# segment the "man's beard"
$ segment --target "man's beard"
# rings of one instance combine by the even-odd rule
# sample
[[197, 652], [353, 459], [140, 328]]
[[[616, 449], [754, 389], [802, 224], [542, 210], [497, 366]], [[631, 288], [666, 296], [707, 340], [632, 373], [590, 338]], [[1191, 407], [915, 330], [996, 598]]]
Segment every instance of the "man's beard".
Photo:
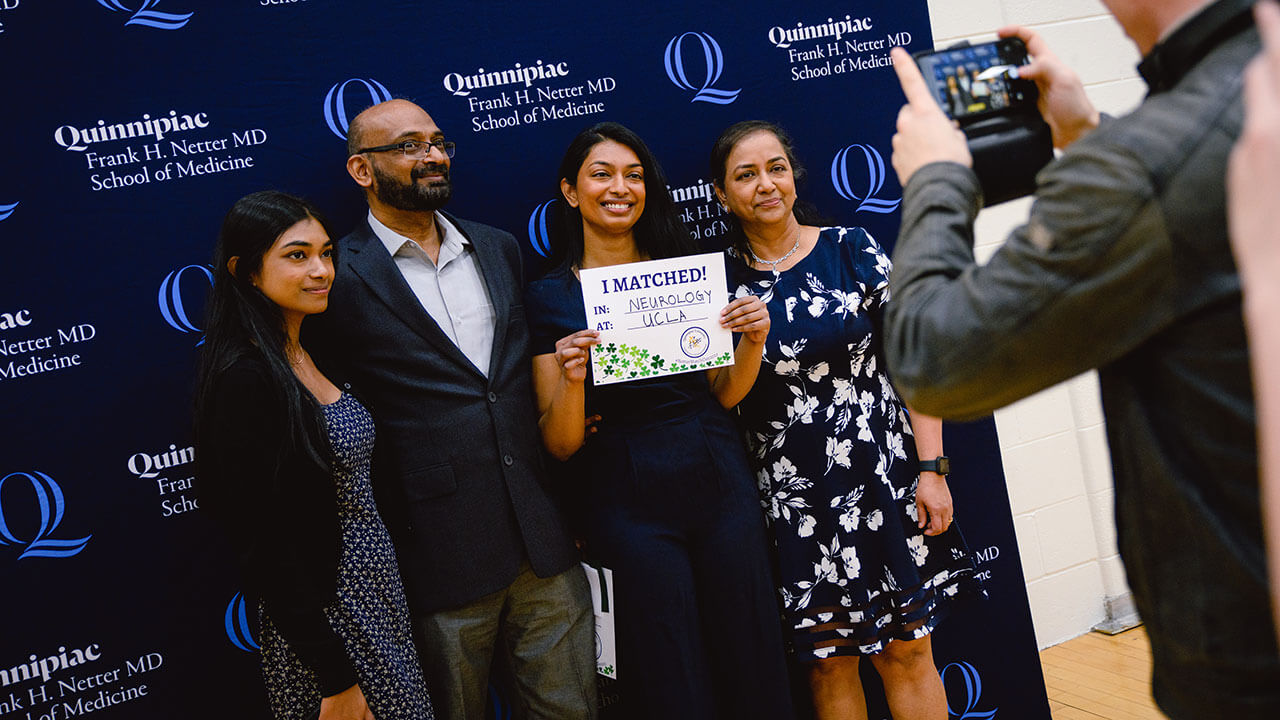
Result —
[[[434, 164], [429, 164], [423, 167], [414, 169], [411, 175], [412, 182], [404, 183], [384, 172], [375, 165], [373, 171], [375, 182], [375, 195], [383, 203], [400, 210], [413, 211], [434, 211], [446, 205], [451, 197], [451, 182], [448, 168]], [[432, 184], [418, 181], [427, 173], [443, 172], [443, 179]]]

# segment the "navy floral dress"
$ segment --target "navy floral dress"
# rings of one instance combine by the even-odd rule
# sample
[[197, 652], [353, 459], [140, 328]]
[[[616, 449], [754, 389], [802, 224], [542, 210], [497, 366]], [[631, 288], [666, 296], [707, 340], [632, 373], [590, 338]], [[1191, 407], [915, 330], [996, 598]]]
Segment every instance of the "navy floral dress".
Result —
[[[344, 643], [356, 669], [359, 685], [373, 714], [380, 720], [431, 720], [434, 716], [417, 657], [404, 593], [390, 537], [377, 511], [370, 483], [370, 461], [374, 440], [374, 424], [367, 410], [351, 395], [343, 393], [337, 401], [322, 407], [334, 456], [333, 468], [343, 546], [338, 568], [337, 599], [325, 609], [330, 625]], [[314, 672], [297, 657], [271, 621], [264, 607], [260, 606], [263, 668], [269, 702], [276, 720], [290, 720], [315, 717], [321, 698]]]
[[909, 418], [886, 373], [878, 339], [880, 312], [888, 297], [889, 258], [869, 234], [858, 228], [825, 228], [808, 256], [781, 273], [753, 270], [738, 258], [729, 262], [734, 295], [758, 294], [768, 305], [772, 323], [759, 376], [750, 394], [739, 406], [756, 470], [763, 506], [776, 543], [779, 562], [779, 588], [793, 650], [801, 660], [879, 653], [891, 639], [917, 639], [930, 633], [942, 616], [941, 599], [957, 594], [962, 583], [973, 582], [974, 564], [955, 525], [939, 536], [927, 537], [916, 526], [917, 457]]

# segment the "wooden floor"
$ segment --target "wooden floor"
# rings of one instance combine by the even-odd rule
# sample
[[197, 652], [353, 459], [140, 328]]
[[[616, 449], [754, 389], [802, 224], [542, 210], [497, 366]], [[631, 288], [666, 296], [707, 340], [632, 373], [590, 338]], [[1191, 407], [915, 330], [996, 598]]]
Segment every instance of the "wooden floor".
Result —
[[1139, 627], [1114, 636], [1094, 632], [1045, 650], [1040, 654], [1053, 720], [1164, 720], [1166, 716], [1157, 709], [1152, 698], [1150, 685], [1151, 659], [1147, 636], [1143, 628]]

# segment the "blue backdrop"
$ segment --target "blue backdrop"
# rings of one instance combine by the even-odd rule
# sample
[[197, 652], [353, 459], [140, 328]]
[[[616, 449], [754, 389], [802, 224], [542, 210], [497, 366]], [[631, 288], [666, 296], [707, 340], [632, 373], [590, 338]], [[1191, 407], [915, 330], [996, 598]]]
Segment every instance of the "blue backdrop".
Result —
[[[720, 129], [752, 117], [778, 121], [792, 132], [810, 173], [800, 192], [841, 224], [860, 224], [891, 247], [901, 192], [886, 161], [900, 94], [887, 58], [889, 47], [926, 48], [931, 36], [924, 0], [788, 4], [753, 0], [617, 7], [571, 1], [427, 4], [403, 1], [0, 0], [0, 61], [6, 104], [0, 134], [0, 400], [0, 720], [55, 720], [92, 712], [103, 719], [266, 717], [255, 649], [254, 613], [246, 610], [235, 572], [191, 485], [190, 394], [213, 242], [222, 215], [234, 200], [249, 191], [273, 187], [306, 195], [325, 209], [342, 235], [364, 214], [361, 196], [344, 172], [346, 124], [355, 113], [375, 101], [402, 96], [423, 105], [457, 145], [454, 213], [510, 230], [525, 241], [531, 270], [546, 247], [546, 203], [558, 196], [554, 170], [568, 140], [587, 124], [610, 118], [638, 130], [664, 162], [685, 221], [708, 246], [717, 248], [725, 220], [710, 191], [706, 155]], [[991, 600], [961, 608], [937, 633], [936, 647], [954, 718], [1049, 718], [992, 422], [947, 428], [958, 519], [987, 579]]]

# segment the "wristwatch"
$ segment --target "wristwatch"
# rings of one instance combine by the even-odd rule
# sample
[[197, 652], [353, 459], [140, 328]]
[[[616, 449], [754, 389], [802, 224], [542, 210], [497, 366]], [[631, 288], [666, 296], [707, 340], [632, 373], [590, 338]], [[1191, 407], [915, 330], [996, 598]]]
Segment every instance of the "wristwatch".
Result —
[[919, 471], [924, 472], [932, 472], [942, 476], [946, 476], [950, 474], [950, 461], [948, 457], [944, 455], [940, 455], [935, 460], [921, 460], [919, 463]]

